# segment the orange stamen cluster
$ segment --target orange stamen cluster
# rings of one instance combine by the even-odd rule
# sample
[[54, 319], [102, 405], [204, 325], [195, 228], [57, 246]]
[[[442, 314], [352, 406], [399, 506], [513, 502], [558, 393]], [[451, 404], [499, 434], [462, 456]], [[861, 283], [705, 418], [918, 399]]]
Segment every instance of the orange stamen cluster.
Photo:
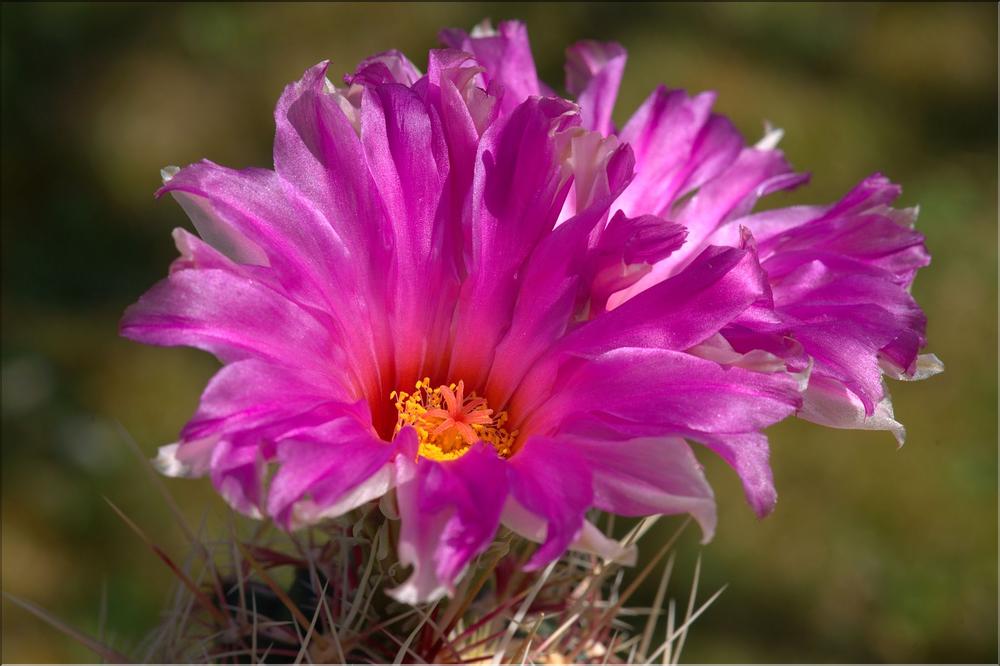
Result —
[[509, 415], [503, 411], [496, 414], [488, 407], [485, 399], [476, 396], [474, 391], [465, 397], [463, 382], [431, 388], [429, 377], [417, 382], [413, 393], [392, 392], [389, 397], [394, 400], [399, 415], [394, 432], [399, 432], [404, 426], [411, 426], [416, 430], [419, 440], [419, 455], [434, 460], [452, 460], [461, 457], [477, 442], [484, 441], [494, 447], [499, 455], [505, 458], [510, 456], [517, 432], [508, 432], [504, 427]]

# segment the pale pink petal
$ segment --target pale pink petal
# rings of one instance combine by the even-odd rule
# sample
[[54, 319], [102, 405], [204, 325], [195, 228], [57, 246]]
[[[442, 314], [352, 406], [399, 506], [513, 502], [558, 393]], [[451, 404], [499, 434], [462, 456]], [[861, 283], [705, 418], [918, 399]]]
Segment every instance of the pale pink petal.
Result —
[[615, 42], [603, 43], [592, 41], [582, 41], [568, 48], [566, 54], [566, 87], [569, 93], [575, 96], [581, 107], [582, 123], [584, 127], [609, 135], [613, 133], [612, 112], [623, 73], [627, 56], [625, 49]]

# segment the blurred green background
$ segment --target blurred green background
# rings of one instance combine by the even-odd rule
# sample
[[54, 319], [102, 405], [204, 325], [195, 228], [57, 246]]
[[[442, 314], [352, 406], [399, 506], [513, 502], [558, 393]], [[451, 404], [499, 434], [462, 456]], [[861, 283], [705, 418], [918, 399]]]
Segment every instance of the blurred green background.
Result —
[[[897, 415], [909, 428], [909, 442], [899, 451], [887, 433], [852, 433], [787, 422], [773, 430], [773, 461], [781, 500], [775, 513], [761, 523], [744, 504], [735, 476], [710, 456], [703, 456], [719, 496], [720, 522], [717, 539], [703, 551], [702, 597], [727, 582], [730, 587], [695, 627], [684, 652], [687, 661], [993, 662], [997, 660], [997, 14], [996, 4], [699, 4], [374, 4], [2, 5], [2, 318], [3, 335], [2, 554], [4, 590], [39, 603], [70, 622], [127, 648], [155, 623], [172, 577], [101, 501], [109, 496], [176, 556], [183, 553], [181, 537], [115, 424], [121, 423], [148, 456], [175, 437], [216, 364], [198, 351], [146, 348], [116, 338], [121, 310], [164, 274], [174, 252], [168, 231], [188, 222], [175, 203], [152, 200], [162, 166], [210, 158], [228, 166], [270, 165], [273, 105], [284, 85], [320, 59], [332, 59], [331, 75], [347, 72], [368, 53], [399, 47], [422, 67], [439, 28], [520, 16], [528, 22], [540, 75], [561, 87], [563, 48], [579, 38], [618, 40], [630, 56], [615, 117], [623, 121], [655, 84], [719, 92], [718, 107], [755, 141], [765, 119], [787, 130], [783, 146], [794, 165], [814, 173], [812, 185], [778, 203], [834, 201], [860, 178], [879, 169], [905, 186], [903, 205], [921, 204], [920, 222], [935, 260], [917, 279], [913, 292], [929, 313], [930, 348], [946, 362], [948, 372], [927, 382], [892, 385]], [[5, 601], [3, 607], [3, 662], [95, 660], [88, 652]], [[169, 481], [168, 485], [191, 517], [226, 515], [205, 481]], [[677, 595], [685, 594], [698, 549], [692, 531], [679, 554]], [[662, 534], [644, 542], [649, 554]], [[103, 596], [107, 620], [98, 626]]]

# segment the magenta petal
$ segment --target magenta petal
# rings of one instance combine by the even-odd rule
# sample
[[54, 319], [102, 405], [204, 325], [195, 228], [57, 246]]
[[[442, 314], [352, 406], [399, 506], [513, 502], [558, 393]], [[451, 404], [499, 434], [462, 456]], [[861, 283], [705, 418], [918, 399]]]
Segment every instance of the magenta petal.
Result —
[[560, 348], [577, 351], [612, 348], [616, 346], [651, 346], [679, 350], [688, 348], [706, 339], [757, 301], [770, 298], [765, 275], [752, 251], [733, 248], [712, 247], [704, 251], [686, 270], [632, 298], [614, 309], [595, 318], [569, 335], [560, 344]]
[[[863, 181], [833, 206], [782, 209], [734, 219], [713, 234], [713, 241], [732, 239], [746, 227], [754, 232], [763, 266], [772, 285], [777, 324], [747, 321], [745, 327], [762, 332], [794, 336], [814, 362], [813, 377], [824, 384], [806, 394], [806, 418], [840, 424], [874, 419], [895, 428], [891, 414], [886, 417], [887, 396], [882, 379], [885, 363], [905, 374], [915, 372], [918, 353], [925, 343], [926, 318], [907, 290], [917, 270], [930, 262], [920, 234], [911, 229], [915, 210], [898, 211], [887, 207], [899, 194], [899, 188], [877, 174]], [[856, 404], [862, 404], [865, 418], [849, 416]], [[829, 402], [836, 393], [841, 403]], [[855, 398], [840, 396], [848, 390]]]
[[566, 87], [570, 94], [575, 96], [581, 107], [582, 124], [585, 128], [595, 130], [607, 135], [612, 134], [614, 130], [611, 118], [621, 79], [623, 75], [627, 56], [625, 49], [615, 42], [603, 43], [592, 41], [582, 41], [568, 48], [566, 54]]
[[[210, 201], [201, 196], [192, 195], [181, 191], [175, 191], [171, 194], [185, 212], [205, 243], [233, 263], [250, 266], [269, 266], [269, 260], [265, 251], [245, 234], [239, 227], [232, 224], [215, 210]], [[175, 234], [175, 240], [182, 255], [186, 252], [180, 245], [183, 241], [179, 241]]]
[[655, 266], [651, 274], [641, 280], [631, 293], [659, 281], [678, 270], [706, 247], [712, 234], [727, 221], [747, 214], [760, 198], [774, 192], [795, 187], [808, 180], [808, 175], [795, 173], [788, 164], [780, 151], [745, 148], [734, 161], [718, 176], [708, 181], [688, 200], [680, 204], [674, 220], [688, 227], [689, 233], [686, 245], [665, 261]]
[[881, 382], [881, 355], [888, 356], [897, 367], [908, 368], [915, 362], [919, 350], [924, 344], [925, 317], [906, 289], [890, 280], [881, 269], [845, 269], [835, 261], [829, 263], [818, 259], [800, 265], [776, 284], [774, 294], [777, 312], [793, 335], [815, 360], [818, 371], [841, 380], [864, 401], [870, 413], [883, 394]]
[[887, 395], [869, 411], [865, 404], [839, 380], [815, 373], [810, 378], [808, 387], [804, 396], [804, 404], [799, 417], [828, 427], [869, 430], [885, 430], [891, 432], [900, 445], [904, 444], [906, 432], [902, 424], [895, 420], [891, 401]]
[[202, 439], [210, 435], [254, 428], [279, 418], [307, 412], [319, 406], [336, 400], [349, 401], [349, 393], [345, 387], [338, 385], [339, 377], [328, 378], [320, 373], [291, 369], [256, 359], [246, 359], [229, 364], [218, 371], [208, 384], [201, 398], [198, 410], [182, 431], [182, 437], [186, 440]]
[[538, 408], [524, 425], [523, 432], [530, 434], [575, 429], [580, 420], [594, 418], [624, 432], [690, 436], [698, 440], [700, 435], [754, 432], [770, 425], [793, 413], [801, 405], [796, 378], [786, 373], [759, 373], [736, 367], [722, 369], [718, 364], [680, 352], [663, 349], [625, 348], [613, 350], [588, 359], [570, 359], [563, 370], [552, 399]]
[[497, 99], [474, 84], [475, 75], [482, 70], [468, 54], [458, 51], [443, 49], [430, 51], [428, 71], [428, 97], [433, 99], [440, 114], [442, 129], [449, 152], [449, 190], [454, 199], [450, 204], [452, 214], [458, 215], [462, 211], [472, 183], [476, 156], [480, 136], [495, 119], [498, 111]]
[[702, 435], [700, 441], [715, 452], [735, 470], [741, 481], [747, 501], [758, 517], [762, 518], [773, 512], [777, 499], [777, 493], [774, 485], [773, 474], [769, 463], [770, 451], [767, 437], [760, 433], [753, 432], [735, 435], [723, 434]]
[[[589, 521], [584, 520], [578, 538], [568, 545], [568, 550], [596, 555], [608, 562], [617, 562], [624, 566], [634, 566], [637, 558], [637, 549], [634, 544], [626, 546], [603, 533]], [[502, 524], [524, 538], [539, 543], [545, 540], [548, 526], [544, 519], [529, 511], [512, 497], [508, 497], [501, 516]]]
[[474, 29], [472, 35], [456, 29], [444, 30], [440, 33], [441, 41], [451, 48], [468, 52], [485, 68], [485, 84], [495, 83], [504, 87], [501, 101], [503, 113], [509, 113], [529, 97], [548, 93], [538, 79], [525, 24], [518, 21], [501, 21], [494, 30], [488, 21]]
[[[323, 217], [337, 239], [334, 243], [343, 244], [352, 257], [351, 266], [363, 272], [369, 262], [385, 262], [382, 237], [388, 225], [380, 205], [374, 181], [365, 167], [365, 159], [358, 132], [338, 103], [337, 94], [329, 91], [325, 75], [327, 64], [322, 63], [307, 71], [301, 80], [288, 86], [279, 101], [275, 112], [276, 132], [274, 150], [275, 167], [279, 176], [309, 201]], [[330, 231], [321, 230], [316, 238], [330, 237]], [[377, 263], [371, 267], [377, 276], [381, 267]]]
[[335, 311], [342, 300], [342, 294], [334, 288], [353, 286], [357, 280], [352, 271], [345, 272], [342, 263], [347, 251], [341, 240], [328, 224], [317, 216], [309, 204], [284, 181], [273, 172], [261, 169], [231, 170], [204, 160], [180, 170], [161, 188], [160, 193], [171, 192], [196, 199], [222, 224], [252, 242], [266, 256], [267, 264], [276, 274], [287, 292], [306, 304]]
[[603, 313], [566, 335], [527, 374], [514, 396], [512, 406], [513, 413], [521, 414], [545, 399], [556, 383], [558, 369], [564, 354], [595, 356], [622, 347], [648, 347], [683, 350], [704, 341], [768, 293], [765, 276], [751, 251], [732, 248], [711, 248], [680, 274], [653, 287], [611, 311]]
[[621, 131], [620, 138], [632, 145], [636, 155], [637, 176], [619, 202], [623, 211], [630, 216], [644, 214], [665, 215], [671, 218], [670, 207], [677, 199], [716, 176], [734, 161], [743, 145], [743, 139], [728, 120], [710, 113], [715, 93], [703, 93], [690, 98], [681, 90], [669, 90], [660, 86], [645, 101]]
[[568, 329], [585, 294], [590, 271], [588, 247], [594, 234], [606, 217], [607, 208], [627, 184], [631, 171], [631, 150], [610, 138], [600, 169], [604, 183], [595, 189], [594, 197], [583, 211], [556, 228], [539, 242], [523, 267], [516, 301], [509, 327], [497, 348], [487, 384], [487, 396], [492, 404], [505, 404], [520, 380], [540, 355]]
[[255, 446], [237, 446], [223, 439], [214, 448], [210, 465], [210, 477], [213, 485], [230, 506], [241, 513], [258, 519], [263, 517], [262, 507], [263, 501], [264, 461], [260, 450]]
[[274, 291], [252, 281], [220, 269], [179, 271], [157, 284], [126, 311], [121, 324], [121, 335], [137, 341], [166, 346], [192, 346], [211, 352], [225, 362], [255, 358], [299, 368], [320, 359], [335, 363], [335, 346], [326, 329], [311, 315]]
[[389, 592], [396, 600], [412, 604], [432, 601], [453, 592], [455, 581], [474, 556], [484, 551], [494, 539], [507, 493], [505, 463], [489, 445], [481, 443], [456, 460], [441, 462], [421, 458], [415, 463], [401, 459], [400, 464], [415, 466], [412, 479], [397, 486], [397, 500], [402, 523], [398, 548], [400, 563], [413, 566], [413, 573], [404, 583]]
[[629, 218], [620, 209], [605, 228], [591, 254], [590, 303], [591, 317], [604, 313], [615, 293], [626, 289], [634, 284], [651, 269], [652, 264], [664, 259], [684, 244], [687, 233], [686, 227], [652, 215]]
[[397, 50], [389, 50], [367, 58], [359, 64], [354, 75], [346, 77], [348, 83], [396, 83], [411, 86], [421, 78], [421, 74], [414, 64], [401, 52]]
[[493, 124], [482, 137], [477, 158], [471, 205], [471, 246], [469, 250], [469, 272], [458, 299], [450, 376], [464, 379], [467, 386], [479, 387], [488, 372], [495, 346], [508, 326], [518, 287], [517, 275], [528, 256], [542, 237], [553, 228], [569, 187], [568, 170], [562, 149], [569, 138], [566, 130], [579, 122], [569, 102], [546, 99], [532, 99], [519, 106], [511, 115]]
[[411, 386], [425, 373], [437, 374], [450, 331], [452, 308], [458, 288], [457, 268], [452, 262], [458, 253], [454, 244], [461, 235], [457, 213], [442, 208], [442, 195], [449, 170], [448, 153], [439, 118], [414, 91], [398, 84], [367, 86], [362, 100], [361, 134], [367, 162], [392, 225], [393, 251], [388, 274], [382, 277], [388, 284], [388, 307], [396, 368], [395, 386]]
[[545, 437], [531, 437], [507, 464], [511, 494], [527, 510], [544, 519], [547, 525], [545, 540], [526, 565], [525, 570], [535, 570], [558, 558], [579, 535], [583, 527], [585, 513], [590, 507], [593, 500], [591, 471], [583, 461], [577, 458], [575, 448], [567, 442]]
[[808, 180], [807, 174], [798, 174], [793, 171], [780, 151], [745, 148], [726, 170], [708, 182], [679, 210], [677, 220], [689, 227], [699, 240], [705, 238], [717, 228], [723, 221], [747, 214], [760, 198], [774, 192], [794, 187]]
[[785, 373], [760, 373], [733, 367], [723, 369], [718, 364], [682, 353], [660, 349], [621, 348], [590, 359], [570, 360], [561, 372], [554, 397], [536, 409], [519, 428], [524, 435], [555, 433], [594, 435], [624, 439], [649, 436], [682, 436], [704, 443], [722, 456], [740, 475], [751, 504], [760, 515], [770, 511], [776, 498], [767, 461], [767, 439], [758, 431], [793, 414], [801, 405], [797, 378]]
[[305, 522], [314, 522], [322, 517], [334, 517], [354, 507], [341, 502], [349, 493], [374, 477], [380, 495], [387, 491], [391, 470], [386, 466], [395, 450], [393, 446], [379, 439], [369, 425], [360, 422], [350, 414], [319, 426], [300, 430], [279, 441], [277, 447], [278, 470], [270, 484], [267, 506], [268, 514], [290, 530]]
[[754, 303], [767, 295], [765, 276], [752, 251], [733, 248], [711, 248], [680, 274], [659, 284], [615, 309], [596, 317], [559, 340], [534, 366], [521, 383], [512, 400], [512, 412], [522, 414], [546, 398], [555, 386], [558, 368], [565, 354], [597, 355], [622, 347], [647, 347], [682, 350], [692, 347], [710, 337]]
[[712, 539], [716, 525], [716, 509], [713, 492], [706, 479], [703, 470], [688, 445], [681, 438], [643, 438], [624, 441], [576, 438], [560, 438], [563, 447], [572, 451], [574, 458], [584, 461], [593, 473], [594, 506], [622, 516], [642, 516], [656, 514], [690, 513], [700, 525], [704, 544]]

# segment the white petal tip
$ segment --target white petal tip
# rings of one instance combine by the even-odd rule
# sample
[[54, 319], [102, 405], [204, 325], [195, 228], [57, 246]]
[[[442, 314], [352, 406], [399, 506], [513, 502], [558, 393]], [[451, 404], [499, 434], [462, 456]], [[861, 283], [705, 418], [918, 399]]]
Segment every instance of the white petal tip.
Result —
[[470, 34], [470, 37], [475, 38], [479, 38], [496, 36], [498, 34], [490, 19], [486, 18], [474, 26]]
[[915, 374], [908, 379], [915, 380], [922, 380], [944, 372], [945, 366], [941, 360], [934, 354], [923, 354], [918, 357]]
[[161, 178], [164, 184], [168, 183], [180, 170], [180, 168], [176, 166], [170, 165], [161, 169], [160, 172]]
[[159, 448], [157, 456], [151, 461], [155, 469], [165, 476], [176, 477], [184, 477], [189, 475], [191, 470], [189, 466], [177, 459], [176, 455], [179, 444], [174, 442], [174, 444], [166, 445]]
[[783, 137], [784, 133], [783, 129], [772, 126], [770, 122], [765, 121], [765, 135], [755, 144], [754, 148], [758, 150], [774, 150], [778, 145]]
[[442, 586], [436, 588], [427, 593], [422, 594], [416, 585], [407, 580], [399, 586], [390, 590], [386, 590], [386, 594], [398, 602], [412, 606], [433, 603], [449, 595], [449, 591], [446, 587]]

